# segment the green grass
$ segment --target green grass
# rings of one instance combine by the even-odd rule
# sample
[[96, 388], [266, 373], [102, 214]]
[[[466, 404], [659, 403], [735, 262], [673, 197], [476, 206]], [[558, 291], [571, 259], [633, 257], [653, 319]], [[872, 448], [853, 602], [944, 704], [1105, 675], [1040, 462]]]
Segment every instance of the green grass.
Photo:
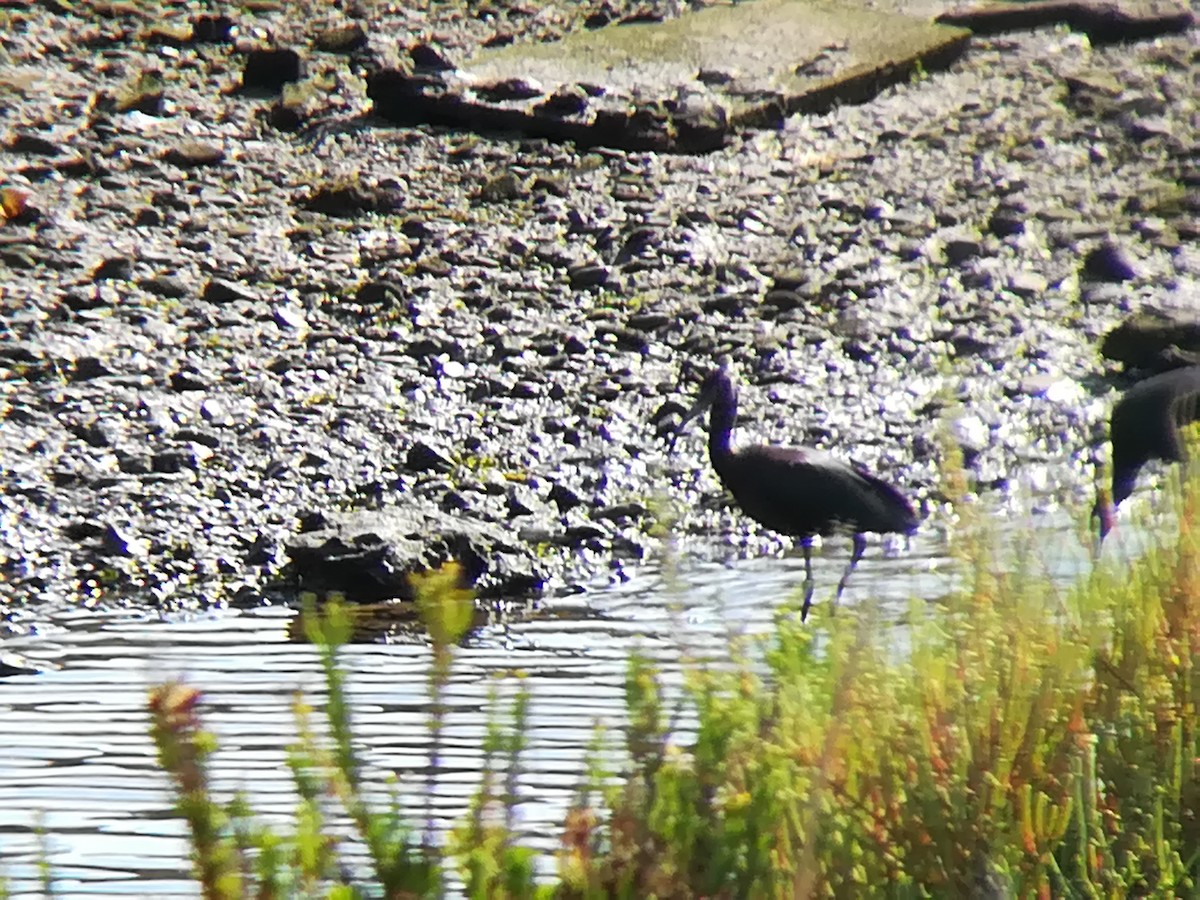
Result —
[[[1200, 696], [1200, 551], [1195, 504], [1186, 496], [1174, 531], [1134, 562], [1099, 565], [1070, 590], [1057, 587], [1031, 563], [1033, 545], [1002, 554], [979, 525], [964, 521], [955, 549], [965, 587], [936, 603], [913, 601], [903, 635], [863, 605], [802, 623], [794, 603], [779, 605], [770, 635], [731, 639], [727, 660], [686, 662], [683, 698], [672, 699], [655, 664], [637, 655], [629, 660], [626, 688], [627, 729], [618, 734], [598, 730], [577, 797], [563, 824], [555, 878], [536, 880], [534, 852], [520, 844], [515, 814], [529, 692], [519, 684], [504, 713], [494, 713], [484, 740], [482, 782], [468, 812], [444, 843], [435, 839], [430, 808], [405, 807], [397, 792], [382, 809], [368, 805], [339, 652], [349, 636], [348, 616], [336, 603], [309, 619], [310, 636], [320, 651], [329, 697], [322, 729], [301, 696], [295, 699], [299, 738], [288, 753], [297, 791], [296, 824], [289, 833], [271, 831], [254, 817], [246, 798], [219, 799], [210, 788], [209, 766], [217, 743], [202, 725], [203, 693], [175, 683], [154, 689], [149, 700], [159, 761], [174, 782], [177, 809], [192, 835], [194, 873], [205, 897], [441, 897], [453, 875], [472, 897], [1062, 897], [1195, 897], [1200, 876], [1200, 738], [1195, 707]], [[435, 652], [430, 672], [431, 795], [456, 647], [471, 619], [471, 601], [453, 564], [418, 580], [418, 603]], [[352, 821], [367, 861], [348, 882], [325, 825], [335, 815]], [[686, 745], [673, 736], [682, 715], [694, 724]]]

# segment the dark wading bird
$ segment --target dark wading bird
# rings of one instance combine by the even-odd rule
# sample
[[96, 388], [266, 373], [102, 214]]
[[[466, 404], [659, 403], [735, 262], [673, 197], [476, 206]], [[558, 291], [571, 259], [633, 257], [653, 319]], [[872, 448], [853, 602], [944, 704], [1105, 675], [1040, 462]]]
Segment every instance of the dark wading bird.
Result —
[[1112, 500], [1102, 495], [1097, 500], [1093, 515], [1098, 519], [1101, 541], [1113, 527], [1116, 507], [1132, 493], [1138, 473], [1145, 463], [1155, 459], [1171, 462], [1187, 462], [1187, 452], [1180, 433], [1182, 427], [1200, 419], [1200, 365], [1172, 370], [1153, 376], [1130, 387], [1114, 406], [1110, 421], [1110, 438], [1112, 450]]
[[675, 435], [707, 409], [711, 408], [708, 444], [711, 462], [719, 477], [745, 514], [778, 533], [801, 539], [806, 567], [805, 597], [801, 618], [807, 618], [814, 589], [811, 558], [812, 536], [851, 533], [853, 545], [850, 561], [838, 584], [836, 598], [840, 598], [849, 577], [865, 550], [864, 532], [910, 534], [919, 524], [911, 505], [895, 488], [878, 478], [823, 451], [809, 448], [754, 445], [734, 451], [729, 443], [737, 413], [737, 394], [728, 369], [723, 365], [711, 373], [703, 383], [699, 398], [675, 429]]

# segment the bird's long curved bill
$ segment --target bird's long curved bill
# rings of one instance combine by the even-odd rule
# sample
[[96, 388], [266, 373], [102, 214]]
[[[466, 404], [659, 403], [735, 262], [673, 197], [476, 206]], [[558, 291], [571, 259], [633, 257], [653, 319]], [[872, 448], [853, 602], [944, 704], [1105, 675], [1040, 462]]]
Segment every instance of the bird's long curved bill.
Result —
[[678, 437], [690, 423], [701, 415], [712, 405], [713, 399], [710, 395], [705, 394], [700, 396], [690, 409], [686, 411], [678, 423], [672, 431], [669, 445], [669, 449], [673, 450]]

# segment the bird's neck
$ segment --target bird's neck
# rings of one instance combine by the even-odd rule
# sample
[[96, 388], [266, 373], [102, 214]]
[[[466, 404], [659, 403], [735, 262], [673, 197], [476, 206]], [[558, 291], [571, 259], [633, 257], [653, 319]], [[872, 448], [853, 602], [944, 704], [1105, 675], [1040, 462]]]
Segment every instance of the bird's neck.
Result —
[[710, 458], [715, 464], [728, 458], [731, 453], [731, 433], [736, 420], [736, 400], [732, 403], [715, 405], [711, 412], [708, 441]]

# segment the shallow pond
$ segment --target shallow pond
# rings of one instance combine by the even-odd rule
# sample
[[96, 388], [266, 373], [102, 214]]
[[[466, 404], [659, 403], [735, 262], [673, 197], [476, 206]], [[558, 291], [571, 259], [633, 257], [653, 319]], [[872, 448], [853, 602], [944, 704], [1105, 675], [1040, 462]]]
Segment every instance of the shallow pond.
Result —
[[[290, 612], [264, 609], [166, 621], [139, 616], [85, 612], [57, 617], [42, 636], [6, 642], [6, 648], [59, 668], [0, 680], [0, 712], [5, 728], [0, 750], [0, 864], [15, 897], [38, 891], [36, 822], [44, 823], [57, 896], [194, 896], [182, 825], [172, 814], [164, 777], [156, 768], [144, 710], [148, 686], [176, 674], [204, 689], [206, 722], [222, 743], [215, 769], [218, 790], [247, 789], [255, 806], [269, 821], [284, 822], [295, 805], [282, 749], [295, 733], [290, 700], [300, 688], [320, 704], [318, 665], [312, 648], [287, 640]], [[757, 634], [770, 627], [772, 607], [803, 585], [803, 559], [792, 555], [722, 564], [681, 563], [669, 578], [662, 567], [644, 567], [637, 580], [549, 604], [564, 615], [532, 618], [481, 631], [457, 654], [434, 810], [442, 824], [461, 813], [477, 783], [489, 688], [501, 675], [520, 669], [533, 693], [520, 820], [533, 845], [553, 850], [562, 816], [580, 779], [580, 765], [597, 720], [620, 723], [625, 659], [635, 646], [659, 660], [670, 673], [681, 649], [718, 651], [731, 629]], [[415, 640], [350, 647], [345, 654], [357, 731], [371, 778], [379, 785], [393, 771], [414, 797], [421, 793], [427, 759], [426, 647]], [[951, 588], [954, 576], [941, 535], [924, 532], [888, 555], [875, 542], [857, 570], [842, 602], [876, 603], [884, 616], [900, 617], [914, 595], [933, 601]], [[1042, 561], [1057, 578], [1070, 579], [1087, 565], [1087, 554], [1060, 513], [1033, 518], [1045, 552]], [[848, 541], [831, 541], [816, 559], [817, 601], [827, 600], [848, 554]]]

